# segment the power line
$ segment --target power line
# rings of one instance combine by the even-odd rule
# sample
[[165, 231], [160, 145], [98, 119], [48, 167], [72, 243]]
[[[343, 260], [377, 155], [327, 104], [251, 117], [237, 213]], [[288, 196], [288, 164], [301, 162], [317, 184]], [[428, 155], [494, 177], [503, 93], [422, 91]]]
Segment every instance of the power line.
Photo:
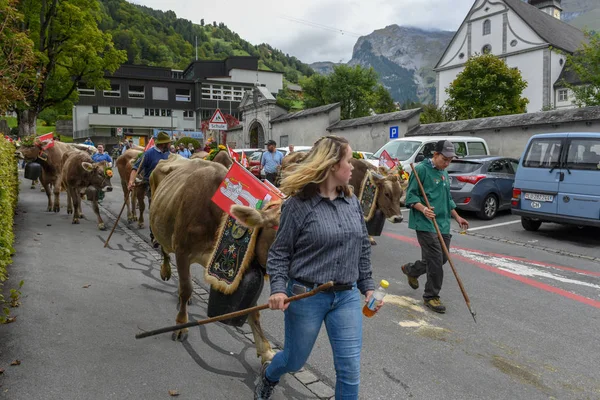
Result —
[[357, 33], [340, 29], [322, 24], [315, 22], [305, 20], [298, 18], [285, 15], [278, 15], [279, 18], [283, 19], [300, 24], [329, 31], [332, 32], [339, 33], [342, 35], [350, 36], [358, 38], [365, 35]]

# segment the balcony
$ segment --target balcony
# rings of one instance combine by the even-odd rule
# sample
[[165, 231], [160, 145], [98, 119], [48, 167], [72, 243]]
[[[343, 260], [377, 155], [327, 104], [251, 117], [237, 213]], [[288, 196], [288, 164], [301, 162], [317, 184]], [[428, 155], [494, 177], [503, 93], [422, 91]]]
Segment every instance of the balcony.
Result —
[[120, 127], [143, 128], [170, 128], [171, 126], [176, 127], [178, 126], [178, 118], [175, 116], [171, 117], [153, 116], [140, 116], [140, 117], [129, 115], [105, 114], [89, 114], [89, 126]]

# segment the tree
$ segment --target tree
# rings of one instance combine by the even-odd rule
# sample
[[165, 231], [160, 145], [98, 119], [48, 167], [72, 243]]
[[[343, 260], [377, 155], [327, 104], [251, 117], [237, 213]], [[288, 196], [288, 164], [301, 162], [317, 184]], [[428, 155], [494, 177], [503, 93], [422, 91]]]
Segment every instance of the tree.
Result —
[[515, 68], [511, 68], [502, 60], [492, 54], [483, 54], [472, 58], [467, 61], [464, 69], [446, 90], [449, 97], [445, 104], [449, 117], [458, 120], [488, 117], [521, 113], [526, 112], [526, 106], [530, 101], [526, 98], [521, 97], [522, 92], [527, 86], [527, 82], [522, 79], [520, 71]]
[[4, 113], [15, 103], [19, 101], [24, 101], [28, 93], [37, 81], [36, 74], [32, 73], [32, 68], [35, 61], [35, 57], [33, 49], [33, 43], [27, 36], [25, 32], [19, 32], [19, 26], [23, 20], [23, 15], [17, 11], [17, 0], [0, 0], [0, 41], [1, 45], [0, 54], [0, 113]]
[[596, 33], [584, 32], [589, 42], [584, 44], [572, 55], [567, 55], [567, 59], [566, 68], [576, 74], [579, 84], [574, 85], [564, 81], [565, 86], [573, 92], [575, 99], [575, 104], [580, 107], [585, 106], [600, 106], [600, 33]]
[[78, 95], [76, 89], [80, 83], [84, 83], [89, 87], [108, 88], [109, 81], [103, 77], [106, 72], [112, 73], [128, 58], [125, 51], [115, 49], [110, 35], [102, 32], [97, 26], [101, 16], [99, 3], [95, 0], [20, 0], [19, 9], [23, 14], [22, 32], [27, 32], [34, 44], [35, 56], [35, 63], [26, 73], [38, 75], [40, 85], [29, 85], [25, 100], [16, 103], [13, 108], [17, 113], [19, 122], [20, 136], [35, 134], [37, 117], [40, 112], [49, 107], [59, 106], [69, 101], [76, 102]]
[[421, 106], [422, 110], [420, 117], [420, 124], [427, 124], [445, 122], [450, 120], [447, 115], [447, 111], [443, 108], [439, 108], [434, 104], [427, 104]]
[[377, 83], [378, 77], [373, 68], [366, 69], [358, 65], [352, 67], [345, 65], [334, 66], [334, 72], [326, 76], [316, 74], [300, 81], [304, 94], [304, 102], [306, 107], [316, 107], [337, 102], [341, 103], [341, 118], [346, 119], [363, 117], [370, 115], [372, 110], [387, 112], [392, 110], [389, 101], [391, 97], [385, 88]]
[[378, 114], [393, 112], [397, 110], [395, 103], [391, 95], [387, 89], [383, 85], [379, 84], [373, 93], [372, 106], [374, 112]]

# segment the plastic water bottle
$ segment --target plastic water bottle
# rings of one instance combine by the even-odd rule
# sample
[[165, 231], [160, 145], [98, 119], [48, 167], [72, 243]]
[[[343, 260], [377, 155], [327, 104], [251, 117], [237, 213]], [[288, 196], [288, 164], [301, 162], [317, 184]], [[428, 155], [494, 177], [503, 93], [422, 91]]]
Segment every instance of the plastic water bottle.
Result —
[[371, 317], [375, 315], [376, 309], [382, 301], [385, 296], [385, 289], [389, 287], [389, 282], [385, 280], [381, 280], [380, 285], [378, 289], [374, 291], [369, 301], [363, 308], [363, 314], [367, 317]]

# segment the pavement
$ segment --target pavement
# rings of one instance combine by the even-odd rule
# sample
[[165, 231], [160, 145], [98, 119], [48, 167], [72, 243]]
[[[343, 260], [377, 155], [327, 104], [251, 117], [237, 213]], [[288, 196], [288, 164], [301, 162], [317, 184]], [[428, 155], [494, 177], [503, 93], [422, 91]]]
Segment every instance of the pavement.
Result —
[[[452, 258], [478, 318], [474, 323], [448, 264], [441, 298], [449, 310], [442, 316], [426, 309], [421, 301], [422, 289], [411, 290], [398, 266], [421, 256], [414, 233], [404, 224], [387, 224], [372, 253], [374, 277], [391, 281], [386, 303], [375, 318], [365, 319], [360, 399], [600, 399], [597, 332], [600, 327], [600, 263], [597, 259], [600, 242], [599, 230], [581, 230], [552, 224], [544, 225], [539, 232], [524, 232], [517, 218], [505, 212], [493, 221], [480, 221], [465, 213], [473, 227], [467, 235], [453, 234]], [[192, 329], [186, 344], [172, 342], [168, 334], [135, 341], [135, 333], [174, 324], [177, 281], [161, 282], [159, 275], [160, 256], [148, 246], [148, 230], [120, 224], [106, 250], [102, 246], [109, 232], [98, 232], [89, 203], [83, 206], [88, 219], [74, 226], [64, 210], [59, 214], [45, 213], [45, 196], [23, 182], [17, 219], [17, 252], [7, 288], [24, 278], [22, 305], [13, 310], [17, 322], [0, 327], [0, 368], [7, 370], [0, 377], [0, 399], [42, 399], [169, 398], [169, 390], [177, 390], [181, 399], [250, 398], [259, 364], [246, 325], [240, 329], [214, 324]], [[330, 345], [323, 328], [303, 373], [286, 377], [276, 391], [275, 399], [329, 398], [335, 381]], [[283, 343], [283, 320], [281, 312], [266, 311], [261, 314], [261, 323], [269, 340], [278, 347]], [[199, 319], [206, 315], [206, 285], [202, 279], [202, 267], [192, 266], [196, 282], [192, 318]], [[115, 191], [107, 195], [101, 207], [108, 223], [121, 209], [122, 193], [116, 176], [113, 180]], [[269, 290], [264, 290], [258, 303], [266, 302]], [[20, 366], [8, 366], [13, 359], [21, 360]]]

